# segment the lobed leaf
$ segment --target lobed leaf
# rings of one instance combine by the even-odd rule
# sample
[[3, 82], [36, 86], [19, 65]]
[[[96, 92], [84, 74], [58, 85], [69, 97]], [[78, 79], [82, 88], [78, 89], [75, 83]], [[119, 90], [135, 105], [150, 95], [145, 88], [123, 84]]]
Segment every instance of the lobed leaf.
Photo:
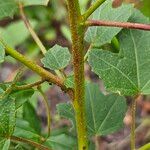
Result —
[[[106, 96], [102, 94], [99, 90], [99, 89], [98, 85], [89, 83], [91, 84], [87, 84], [86, 91], [86, 111], [87, 123], [88, 133], [90, 136], [95, 135], [106, 135], [116, 131], [122, 127], [123, 125], [123, 119], [125, 115], [127, 108], [126, 102], [124, 98], [115, 94], [106, 95]], [[63, 117], [71, 120], [74, 125], [75, 125], [75, 114], [72, 106], [73, 105], [64, 103], [58, 105], [57, 108], [58, 113]]]
[[[106, 88], [110, 91], [121, 94], [122, 95], [129, 95], [146, 94], [150, 94], [150, 60], [149, 62], [150, 54], [150, 32], [143, 31], [137, 30], [126, 30], [128, 29], [124, 30], [119, 34], [120, 52], [117, 54], [112, 53], [108, 51], [102, 50], [95, 48], [91, 49], [88, 61], [94, 72], [104, 81]], [[134, 22], [149, 23], [148, 19], [143, 16], [139, 11], [135, 11], [133, 15], [131, 16], [129, 20], [130, 22]]]
[[41, 60], [44, 65], [44, 67], [45, 67], [52, 70], [57, 70], [65, 68], [69, 63], [71, 58], [71, 56], [69, 52], [68, 48], [64, 48], [58, 45], [55, 45], [55, 46], [48, 50], [46, 54], [45, 53], [45, 57]]
[[[133, 8], [132, 5], [123, 5], [120, 7], [116, 8], [112, 8], [112, 0], [106, 0], [93, 14], [91, 18], [91, 19], [96, 20], [115, 21], [126, 22], [129, 18], [131, 16], [132, 8]], [[85, 38], [87, 42], [89, 42], [94, 47], [99, 47], [106, 43], [110, 43], [113, 37], [118, 34], [121, 30], [121, 28], [107, 27], [90, 27], [87, 31]]]

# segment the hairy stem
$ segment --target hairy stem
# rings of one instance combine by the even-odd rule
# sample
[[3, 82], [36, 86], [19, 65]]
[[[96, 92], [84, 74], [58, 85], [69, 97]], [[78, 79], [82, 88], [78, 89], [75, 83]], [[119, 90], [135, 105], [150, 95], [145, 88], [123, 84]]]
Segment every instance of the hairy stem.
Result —
[[39, 87], [37, 88], [42, 96], [43, 98], [44, 103], [46, 108], [47, 118], [47, 120], [48, 132], [47, 137], [51, 136], [50, 135], [51, 127], [51, 113], [50, 108], [48, 102], [48, 100], [45, 94], [42, 90], [41, 86], [37, 86]]
[[47, 147], [36, 142], [32, 141], [28, 139], [23, 138], [14, 136], [11, 136], [10, 139], [14, 141], [17, 141], [29, 144], [41, 150], [51, 150], [51, 149]]
[[24, 22], [28, 30], [32, 36], [34, 40], [38, 46], [41, 50], [44, 55], [47, 51], [46, 50], [46, 49], [41, 41], [34, 30], [28, 19], [25, 14], [23, 8], [23, 6], [20, 2], [19, 5], [20, 14], [22, 18], [22, 19]]
[[150, 25], [148, 24], [133, 23], [129, 22], [123, 22], [111, 21], [97, 20], [89, 20], [85, 22], [85, 26], [99, 26], [114, 27], [125, 28], [129, 29], [133, 29], [146, 30], [150, 31]]
[[96, 2], [92, 4], [90, 8], [85, 12], [86, 13], [82, 15], [82, 16], [85, 22], [85, 20], [87, 20], [90, 15], [102, 4], [105, 0], [97, 0]]
[[135, 120], [136, 106], [136, 99], [133, 99], [131, 105], [131, 115], [132, 119], [131, 128], [131, 134], [130, 138], [131, 142], [131, 150], [135, 150]]
[[85, 30], [83, 26], [80, 26], [81, 16], [79, 4], [78, 0], [67, 0], [68, 9], [69, 13], [70, 24], [72, 39], [72, 50], [73, 58], [74, 76], [74, 80], [75, 84], [74, 91], [75, 92], [74, 95], [73, 104], [76, 116], [76, 121], [78, 140], [78, 150], [87, 150], [88, 148], [87, 128], [86, 122], [85, 109], [85, 87], [84, 64], [84, 41], [83, 43], [84, 35], [84, 30]]

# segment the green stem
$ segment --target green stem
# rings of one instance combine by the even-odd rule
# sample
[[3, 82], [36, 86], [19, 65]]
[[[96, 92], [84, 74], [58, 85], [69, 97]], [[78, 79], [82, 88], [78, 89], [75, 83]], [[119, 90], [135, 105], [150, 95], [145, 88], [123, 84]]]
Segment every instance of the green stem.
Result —
[[96, 2], [92, 4], [92, 6], [85, 12], [86, 13], [82, 15], [84, 21], [86, 21], [91, 14], [102, 4], [105, 0], [97, 0]]
[[150, 150], [150, 143], [147, 144], [138, 149], [139, 150]]
[[37, 86], [39, 87], [37, 88], [42, 96], [43, 98], [46, 109], [47, 115], [47, 123], [48, 129], [48, 133], [47, 137], [51, 136], [50, 135], [51, 127], [51, 113], [50, 108], [48, 102], [48, 100], [45, 94], [42, 90], [41, 86]]
[[64, 81], [58, 77], [49, 72], [38, 65], [33, 61], [32, 61], [15, 50], [9, 47], [1, 41], [1, 42], [5, 47], [5, 49], [6, 53], [14, 58], [19, 61], [32, 70], [42, 77], [44, 79], [61, 87], [62, 89], [62, 90], [66, 91], [67, 90], [64, 84]]
[[14, 136], [11, 136], [10, 139], [14, 141], [17, 141], [29, 144], [41, 150], [51, 150], [51, 149], [47, 147], [36, 142], [32, 141], [28, 139], [23, 138]]
[[15, 84], [14, 90], [24, 90], [32, 88], [40, 85], [44, 82], [45, 82], [45, 80], [42, 80], [38, 81], [34, 83], [29, 84], [20, 86], [16, 86]]
[[67, 0], [68, 10], [69, 12], [70, 24], [72, 39], [72, 49], [73, 59], [74, 77], [75, 86], [74, 89], [74, 95], [73, 104], [75, 112], [76, 122], [77, 131], [78, 139], [78, 150], [87, 150], [88, 148], [87, 128], [86, 122], [85, 109], [85, 87], [84, 64], [84, 34], [85, 30], [83, 26], [80, 26], [81, 16], [79, 4], [78, 0]]
[[131, 109], [132, 122], [131, 125], [131, 134], [130, 138], [131, 142], [131, 150], [135, 150], [135, 119], [136, 105], [136, 99], [134, 99], [132, 100]]

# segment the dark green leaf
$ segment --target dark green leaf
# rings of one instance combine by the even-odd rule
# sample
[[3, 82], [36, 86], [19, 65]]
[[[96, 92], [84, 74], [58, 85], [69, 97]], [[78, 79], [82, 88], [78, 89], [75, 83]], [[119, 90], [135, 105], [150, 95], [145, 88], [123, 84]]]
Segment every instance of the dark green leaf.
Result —
[[31, 103], [27, 101], [23, 106], [23, 116], [24, 120], [28, 121], [31, 127], [39, 134], [40, 134], [41, 130], [41, 124], [38, 116], [37, 115], [37, 114], [34, 108], [31, 104]]
[[17, 119], [16, 122], [16, 126], [14, 132], [14, 134], [12, 135], [19, 137], [26, 138], [32, 140], [36, 142], [40, 142], [41, 140], [40, 134], [39, 136], [34, 129], [30, 126], [29, 122], [26, 121], [22, 119]]
[[[150, 32], [143, 31], [137, 30], [124, 30], [119, 34], [120, 50], [119, 54], [115, 54], [108, 51], [106, 51], [94, 48], [90, 51], [88, 60], [90, 65], [92, 69], [100, 78], [104, 80], [105, 85], [107, 89], [113, 92], [118, 93], [124, 95], [136, 95], [141, 93], [142, 94], [150, 94], [150, 60], [149, 62], [150, 54]], [[135, 11], [135, 12], [132, 16], [129, 21], [134, 22], [149, 23], [147, 18], [144, 17], [139, 11]]]
[[71, 56], [69, 52], [68, 48], [65, 48], [58, 45], [55, 45], [55, 46], [48, 50], [46, 54], [45, 53], [45, 57], [42, 60], [43, 65], [44, 63], [44, 67], [54, 70], [57, 70], [65, 68], [69, 63], [71, 58]]
[[[122, 127], [123, 125], [123, 119], [125, 115], [126, 109], [127, 108], [125, 99], [122, 97], [114, 94], [106, 95], [106, 96], [101, 93], [99, 89], [98, 85], [94, 84], [87, 84], [86, 91], [86, 114], [87, 120], [88, 134], [91, 135], [105, 135], [116, 131]], [[72, 106], [73, 105], [64, 103], [65, 104], [59, 104], [57, 107], [58, 112], [62, 117], [70, 119], [73, 123], [75, 126], [75, 114]]]
[[72, 150], [76, 149], [77, 145], [76, 140], [75, 138], [69, 135], [65, 134], [62, 134], [58, 135], [49, 137], [45, 143], [45, 145], [49, 146], [50, 147], [55, 150], [55, 149], [58, 150]]
[[12, 99], [8, 97], [4, 99], [1, 99], [0, 102], [0, 137], [8, 137], [13, 133], [15, 124], [15, 101]]
[[[92, 18], [92, 19], [97, 20], [113, 21], [117, 21], [124, 22], [128, 20], [131, 15], [132, 7], [132, 5], [123, 5], [120, 7], [116, 8], [112, 8], [112, 2], [111, 0], [107, 0], [93, 13]], [[87, 32], [86, 35], [86, 40], [90, 43], [95, 47], [99, 47], [106, 43], [111, 42], [112, 38], [120, 32], [121, 28], [102, 27], [101, 27], [90, 27]]]

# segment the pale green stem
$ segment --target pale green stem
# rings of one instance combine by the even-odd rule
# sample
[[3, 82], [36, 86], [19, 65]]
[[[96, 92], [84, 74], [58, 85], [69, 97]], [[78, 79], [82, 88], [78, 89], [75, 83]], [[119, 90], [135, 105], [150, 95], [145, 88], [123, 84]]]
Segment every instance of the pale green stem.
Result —
[[97, 0], [96, 2], [92, 4], [90, 8], [82, 15], [84, 21], [86, 21], [91, 14], [102, 4], [105, 0]]
[[42, 95], [45, 106], [47, 114], [47, 122], [48, 130], [47, 139], [50, 135], [51, 129], [51, 113], [50, 108], [48, 102], [48, 100], [45, 94], [42, 90], [41, 86], [37, 86], [39, 87], [37, 88], [41, 95]]

